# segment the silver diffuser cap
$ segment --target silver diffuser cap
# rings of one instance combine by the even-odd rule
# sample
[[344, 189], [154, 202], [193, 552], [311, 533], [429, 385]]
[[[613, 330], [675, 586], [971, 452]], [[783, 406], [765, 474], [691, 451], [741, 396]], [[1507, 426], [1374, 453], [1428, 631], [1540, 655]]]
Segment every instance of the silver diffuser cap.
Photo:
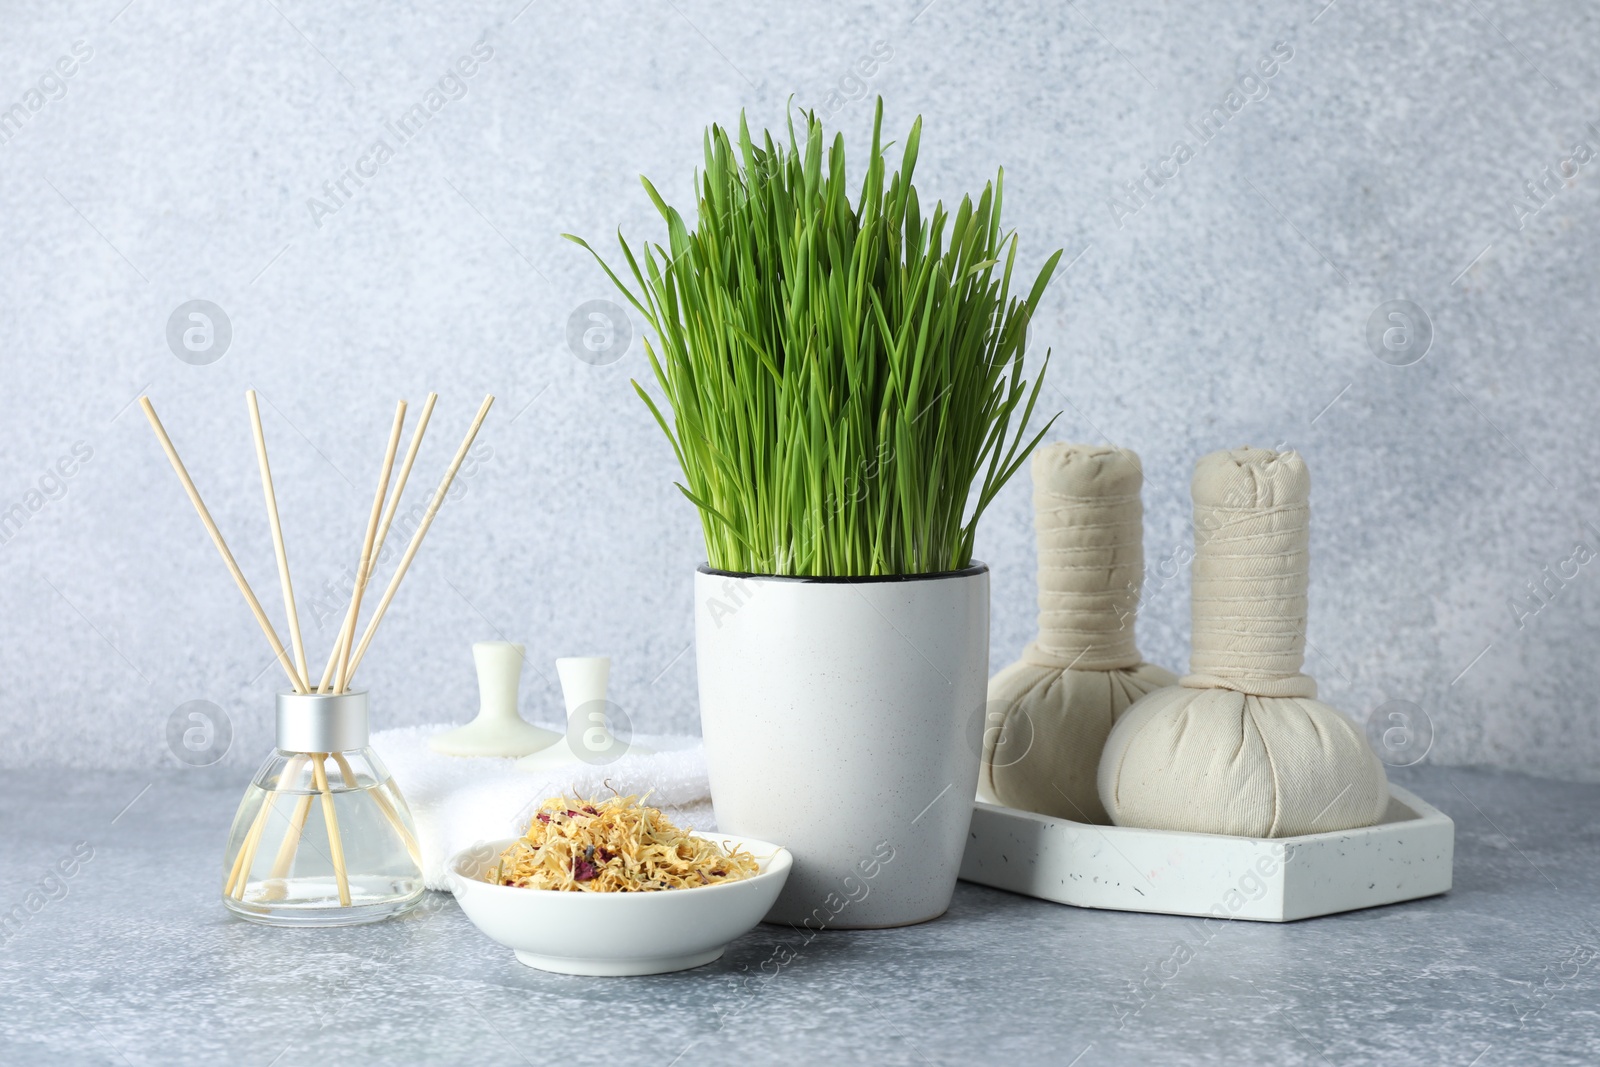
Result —
[[368, 716], [368, 691], [352, 690], [340, 694], [279, 692], [276, 705], [276, 745], [281, 750], [295, 752], [336, 752], [366, 748], [369, 739]]

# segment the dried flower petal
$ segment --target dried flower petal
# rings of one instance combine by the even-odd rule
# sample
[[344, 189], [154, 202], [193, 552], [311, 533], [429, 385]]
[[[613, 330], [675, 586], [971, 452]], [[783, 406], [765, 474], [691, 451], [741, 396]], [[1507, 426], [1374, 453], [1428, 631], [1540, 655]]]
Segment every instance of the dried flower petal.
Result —
[[[527, 834], [505, 850], [488, 878], [494, 884], [549, 890], [593, 892], [631, 892], [690, 888], [749, 877], [759, 873], [759, 864], [749, 852], [725, 846], [672, 825], [658, 809], [640, 804], [637, 796], [618, 796], [603, 800], [557, 797], [545, 801], [531, 820]], [[581, 807], [585, 817], [577, 819]]]

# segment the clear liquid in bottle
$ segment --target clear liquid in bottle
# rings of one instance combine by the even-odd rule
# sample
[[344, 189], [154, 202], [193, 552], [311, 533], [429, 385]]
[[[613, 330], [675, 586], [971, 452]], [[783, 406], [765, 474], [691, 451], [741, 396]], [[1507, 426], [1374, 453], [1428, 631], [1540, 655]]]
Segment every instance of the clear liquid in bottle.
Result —
[[254, 777], [237, 811], [224, 860], [223, 902], [233, 912], [254, 922], [284, 926], [338, 926], [377, 921], [406, 911], [420, 901], [424, 888], [414, 828], [408, 807], [389, 774], [371, 748], [332, 753], [274, 752]]

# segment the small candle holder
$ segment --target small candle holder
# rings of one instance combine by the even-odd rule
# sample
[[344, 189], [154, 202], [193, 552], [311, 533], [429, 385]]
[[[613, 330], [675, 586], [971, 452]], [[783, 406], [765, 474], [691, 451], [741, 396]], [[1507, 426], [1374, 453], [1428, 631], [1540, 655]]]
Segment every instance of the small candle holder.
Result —
[[252, 779], [236, 814], [224, 858], [223, 902], [230, 911], [248, 920], [273, 926], [342, 926], [378, 921], [411, 909], [422, 897], [424, 886], [414, 827], [408, 806], [390, 774], [369, 744], [367, 691], [353, 690], [341, 693], [280, 693], [277, 698], [277, 746]]
[[480, 699], [479, 713], [472, 722], [430, 738], [431, 749], [446, 755], [466, 757], [522, 757], [556, 743], [562, 735], [526, 722], [519, 713], [517, 695], [525, 654], [525, 645], [502, 641], [473, 643], [472, 651], [477, 671]]
[[602, 656], [557, 657], [556, 666], [567, 714], [567, 730], [556, 742], [516, 761], [517, 770], [542, 773], [582, 763], [597, 765], [610, 763], [626, 755], [648, 755], [655, 750], [632, 741], [631, 735], [619, 739], [611, 731], [611, 710], [616, 707], [607, 700], [610, 658]]

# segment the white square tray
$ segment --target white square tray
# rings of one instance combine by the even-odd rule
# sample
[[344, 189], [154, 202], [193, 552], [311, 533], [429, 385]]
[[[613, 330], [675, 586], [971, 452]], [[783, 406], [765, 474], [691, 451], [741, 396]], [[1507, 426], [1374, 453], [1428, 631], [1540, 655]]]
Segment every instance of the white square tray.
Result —
[[1266, 839], [1082, 824], [977, 801], [959, 877], [968, 881], [1078, 907], [1281, 922], [1359, 909], [1440, 894], [1451, 889], [1454, 827], [1450, 818], [1402, 788], [1391, 786], [1391, 802], [1383, 820], [1372, 827], [1287, 838]]

